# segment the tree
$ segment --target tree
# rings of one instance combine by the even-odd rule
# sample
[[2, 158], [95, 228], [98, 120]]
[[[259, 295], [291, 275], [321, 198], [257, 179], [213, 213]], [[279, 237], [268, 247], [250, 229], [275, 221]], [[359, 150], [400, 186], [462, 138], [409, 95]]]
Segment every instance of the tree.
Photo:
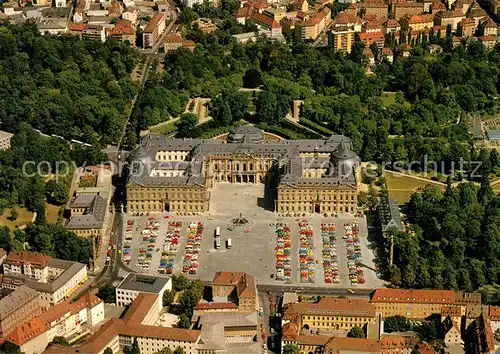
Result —
[[6, 250], [6, 251], [10, 251], [12, 243], [11, 239], [10, 232], [9, 228], [6, 226], [0, 226], [0, 247]]
[[14, 221], [18, 218], [19, 214], [18, 209], [14, 207], [12, 209], [11, 207], [9, 219], [12, 221]]
[[249, 88], [253, 89], [258, 87], [263, 84], [262, 74], [259, 70], [255, 69], [251, 68], [253, 69], [248, 69], [245, 73], [243, 77], [243, 87], [245, 88]]
[[[111, 348], [107, 347], [104, 351], [104, 353], [102, 354], [113, 354], [113, 352]], [[165, 354], [167, 354], [166, 352]]]
[[283, 350], [283, 354], [300, 354], [301, 352], [299, 346], [295, 344], [288, 344], [284, 346]]
[[140, 354], [140, 349], [137, 340], [137, 338], [135, 338], [132, 344], [132, 346], [128, 346], [123, 348], [123, 353], [126, 354]]
[[180, 317], [178, 322], [177, 325], [180, 328], [184, 328], [186, 329], [190, 328], [191, 324], [190, 318], [185, 314], [183, 312]]
[[365, 334], [362, 328], [361, 328], [357, 326], [353, 326], [350, 330], [347, 335], [347, 337], [354, 338], [365, 338]]
[[70, 345], [68, 341], [64, 337], [60, 336], [55, 336], [53, 339], [52, 343], [56, 344], [65, 345], [63, 346], [68, 346]]
[[384, 324], [384, 332], [388, 333], [395, 332], [403, 332], [408, 331], [411, 329], [411, 325], [407, 318], [404, 316], [397, 315], [395, 316], [390, 316], [385, 319]]
[[184, 351], [182, 347], [178, 347], [174, 350], [174, 354], [184, 354]]
[[61, 205], [65, 203], [68, 199], [68, 187], [62, 183], [51, 179], [46, 183], [45, 188], [45, 192], [48, 200], [57, 205]]
[[173, 286], [173, 290], [177, 292], [182, 291], [188, 288], [189, 284], [189, 280], [182, 274], [178, 276], [173, 276], [172, 279]]
[[98, 297], [107, 303], [115, 303], [116, 301], [116, 296], [115, 287], [109, 284], [104, 284], [106, 285], [101, 286], [98, 291], [96, 295]]
[[170, 348], [166, 347], [157, 352], [154, 354], [173, 354], [172, 350]]
[[175, 292], [170, 290], [166, 290], [163, 295], [163, 306], [168, 308], [169, 307], [171, 306], [174, 300], [175, 294]]
[[423, 322], [423, 323], [415, 328], [415, 329], [418, 334], [421, 341], [430, 342], [436, 339], [437, 337], [437, 331], [435, 323], [431, 322]]
[[181, 117], [177, 124], [178, 132], [177, 136], [182, 137], [188, 137], [196, 127], [198, 123], [198, 118], [199, 117], [194, 114], [190, 113], [186, 113], [181, 116]]

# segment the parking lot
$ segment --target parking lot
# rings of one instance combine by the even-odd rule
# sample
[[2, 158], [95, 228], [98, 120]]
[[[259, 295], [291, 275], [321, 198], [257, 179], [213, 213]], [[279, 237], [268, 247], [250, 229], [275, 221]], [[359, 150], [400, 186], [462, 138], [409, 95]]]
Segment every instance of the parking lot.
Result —
[[[271, 206], [264, 195], [263, 185], [221, 183], [212, 190], [210, 213], [202, 216], [186, 216], [155, 214], [140, 217], [132, 216], [125, 216], [124, 232], [129, 238], [126, 245], [130, 250], [130, 259], [129, 266], [137, 271], [152, 274], [157, 273], [161, 263], [163, 273], [171, 265], [172, 274], [178, 274], [185, 270], [189, 276], [211, 281], [215, 272], [225, 270], [246, 272], [255, 276], [260, 284], [288, 284], [305, 286], [360, 287], [374, 288], [382, 285], [382, 281], [377, 278], [374, 270], [373, 255], [367, 244], [367, 230], [366, 219], [349, 216], [330, 217], [326, 218], [322, 215], [296, 218], [288, 217], [280, 218], [271, 210]], [[359, 221], [359, 242], [357, 250], [363, 263], [364, 283], [352, 285], [349, 278], [347, 244], [344, 238], [344, 224]], [[325, 283], [322, 251], [323, 245], [321, 224], [335, 224], [336, 228], [332, 235], [336, 240], [336, 253], [338, 269], [338, 283]], [[276, 281], [276, 250], [277, 246], [276, 223], [286, 223], [290, 230], [290, 262], [291, 274], [286, 281]], [[299, 256], [300, 243], [299, 238], [299, 222], [307, 221], [309, 233], [308, 256], [312, 276], [307, 277], [308, 281], [304, 282], [304, 274], [300, 270], [300, 261], [304, 262], [304, 256]], [[216, 227], [220, 227], [221, 247], [216, 249], [214, 236]], [[154, 235], [140, 235], [148, 222]], [[232, 221], [241, 217], [247, 221], [246, 225], [236, 226]], [[190, 261], [186, 269], [186, 245]], [[226, 248], [226, 241], [231, 238], [231, 248]], [[191, 223], [191, 240], [188, 244], [189, 226]], [[128, 220], [133, 220], [133, 225], [127, 225]], [[192, 266], [193, 262], [198, 264], [198, 268]]]

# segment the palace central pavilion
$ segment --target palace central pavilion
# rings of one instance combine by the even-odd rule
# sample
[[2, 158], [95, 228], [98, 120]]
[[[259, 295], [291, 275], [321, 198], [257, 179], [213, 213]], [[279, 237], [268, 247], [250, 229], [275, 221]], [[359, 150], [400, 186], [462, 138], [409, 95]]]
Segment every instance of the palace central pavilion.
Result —
[[223, 139], [167, 139], [164, 135], [151, 134], [142, 139], [141, 144], [129, 154], [130, 174], [127, 185], [127, 211], [132, 213], [143, 212], [179, 212], [202, 213], [208, 212], [212, 188], [218, 183], [265, 183], [275, 191], [274, 206], [275, 211], [281, 213], [355, 213], [356, 209], [359, 178], [359, 159], [356, 153], [352, 151], [350, 138], [340, 135], [334, 135], [324, 140], [268, 140], [268, 134], [250, 124], [237, 127]]

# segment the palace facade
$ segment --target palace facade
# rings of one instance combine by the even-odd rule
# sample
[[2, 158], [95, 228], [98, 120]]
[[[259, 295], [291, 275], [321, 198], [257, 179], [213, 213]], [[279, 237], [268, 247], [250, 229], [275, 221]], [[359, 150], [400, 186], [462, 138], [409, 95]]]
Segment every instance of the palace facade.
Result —
[[145, 137], [139, 146], [129, 154], [130, 174], [127, 186], [127, 211], [132, 213], [137, 212], [181, 212], [204, 213], [209, 211], [210, 190], [217, 183], [264, 183], [276, 190], [275, 211], [282, 213], [356, 213], [359, 176], [359, 158], [351, 149], [351, 142], [349, 138], [339, 135], [334, 135], [324, 140], [294, 140], [268, 141], [263, 131], [251, 125], [243, 125], [235, 128], [225, 139], [168, 139], [162, 135], [152, 134]]

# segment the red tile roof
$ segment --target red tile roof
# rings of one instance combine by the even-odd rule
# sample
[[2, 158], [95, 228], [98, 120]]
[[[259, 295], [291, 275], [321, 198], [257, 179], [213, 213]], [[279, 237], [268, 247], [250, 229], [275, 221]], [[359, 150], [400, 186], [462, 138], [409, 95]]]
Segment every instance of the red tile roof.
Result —
[[362, 338], [335, 337], [334, 337], [325, 344], [324, 350], [324, 354], [332, 354], [341, 352], [365, 352], [376, 353], [380, 352], [380, 343], [377, 341], [372, 339]]
[[281, 28], [281, 25], [276, 21], [272, 18], [263, 14], [259, 13], [253, 13], [251, 17], [251, 19], [255, 20], [258, 24], [265, 26], [269, 28]]
[[80, 23], [71, 23], [69, 27], [69, 31], [80, 32], [88, 29], [88, 24]]
[[158, 298], [157, 294], [140, 293], [129, 308], [123, 318], [124, 323], [128, 325], [140, 325], [150, 310], [154, 305]]
[[500, 306], [489, 306], [489, 317], [492, 319], [496, 320], [500, 320]]
[[383, 43], [385, 39], [384, 35], [382, 31], [378, 31], [376, 32], [370, 32], [360, 33], [359, 35], [360, 41], [364, 42], [369, 44], [377, 42], [381, 42]]
[[10, 263], [21, 264], [28, 263], [32, 266], [41, 267], [47, 267], [48, 263], [51, 258], [47, 255], [41, 253], [22, 250], [24, 251], [11, 251], [8, 255], [4, 263]]
[[458, 306], [443, 306], [441, 309], [441, 316], [460, 317], [461, 317], [461, 308]]
[[423, 342], [418, 345], [418, 349], [417, 350], [419, 354], [436, 354], [436, 351], [427, 343]]
[[236, 18], [247, 18], [251, 16], [253, 12], [253, 11], [252, 7], [246, 4], [242, 7], [238, 8], [234, 14], [232, 15]]
[[237, 310], [238, 308], [239, 307], [235, 304], [230, 302], [219, 303], [215, 302], [211, 302], [207, 303], [200, 303], [195, 306], [194, 310], [198, 310], [200, 311], [207, 310], [232, 309]]
[[214, 276], [212, 284], [215, 285], [236, 286], [238, 295], [240, 297], [256, 297], [256, 289], [255, 291], [256, 284], [255, 279], [253, 276], [243, 272], [217, 272]]
[[373, 58], [374, 56], [372, 51], [369, 47], [365, 47], [363, 50], [363, 56], [367, 57], [368, 58]]
[[126, 20], [121, 20], [116, 23], [114, 28], [110, 30], [110, 35], [134, 35], [136, 34], [136, 30], [132, 25], [130, 21]]
[[431, 14], [427, 14], [423, 15], [414, 15], [405, 18], [408, 22], [408, 24], [416, 24], [429, 23], [433, 24], [434, 22], [434, 18], [435, 16]]
[[166, 18], [165, 14], [161, 13], [156, 13], [153, 17], [148, 23], [144, 29], [143, 33], [153, 33], [159, 26], [162, 21], [164, 22]]
[[386, 47], [382, 49], [382, 55], [386, 55], [388, 56], [393, 55], [393, 51], [390, 48]]
[[37, 317], [32, 320], [18, 327], [12, 332], [7, 336], [6, 340], [18, 346], [21, 346], [26, 343], [37, 337], [46, 331], [47, 327], [39, 317]]
[[165, 41], [168, 43], [182, 43], [183, 39], [180, 35], [176, 33], [173, 33], [166, 36]]
[[389, 302], [396, 303], [431, 303], [454, 304], [456, 301], [455, 292], [450, 290], [428, 290], [406, 289], [377, 288], [374, 293], [371, 300], [372, 303], [385, 303]]
[[389, 19], [382, 24], [387, 28], [395, 28], [400, 27], [400, 26], [399, 22], [393, 19]]
[[413, 349], [417, 343], [418, 344], [419, 340], [417, 336], [404, 336], [386, 335], [382, 335], [382, 338], [380, 339], [380, 343], [382, 351], [387, 350], [391, 350], [398, 349], [402, 351], [405, 349]]

